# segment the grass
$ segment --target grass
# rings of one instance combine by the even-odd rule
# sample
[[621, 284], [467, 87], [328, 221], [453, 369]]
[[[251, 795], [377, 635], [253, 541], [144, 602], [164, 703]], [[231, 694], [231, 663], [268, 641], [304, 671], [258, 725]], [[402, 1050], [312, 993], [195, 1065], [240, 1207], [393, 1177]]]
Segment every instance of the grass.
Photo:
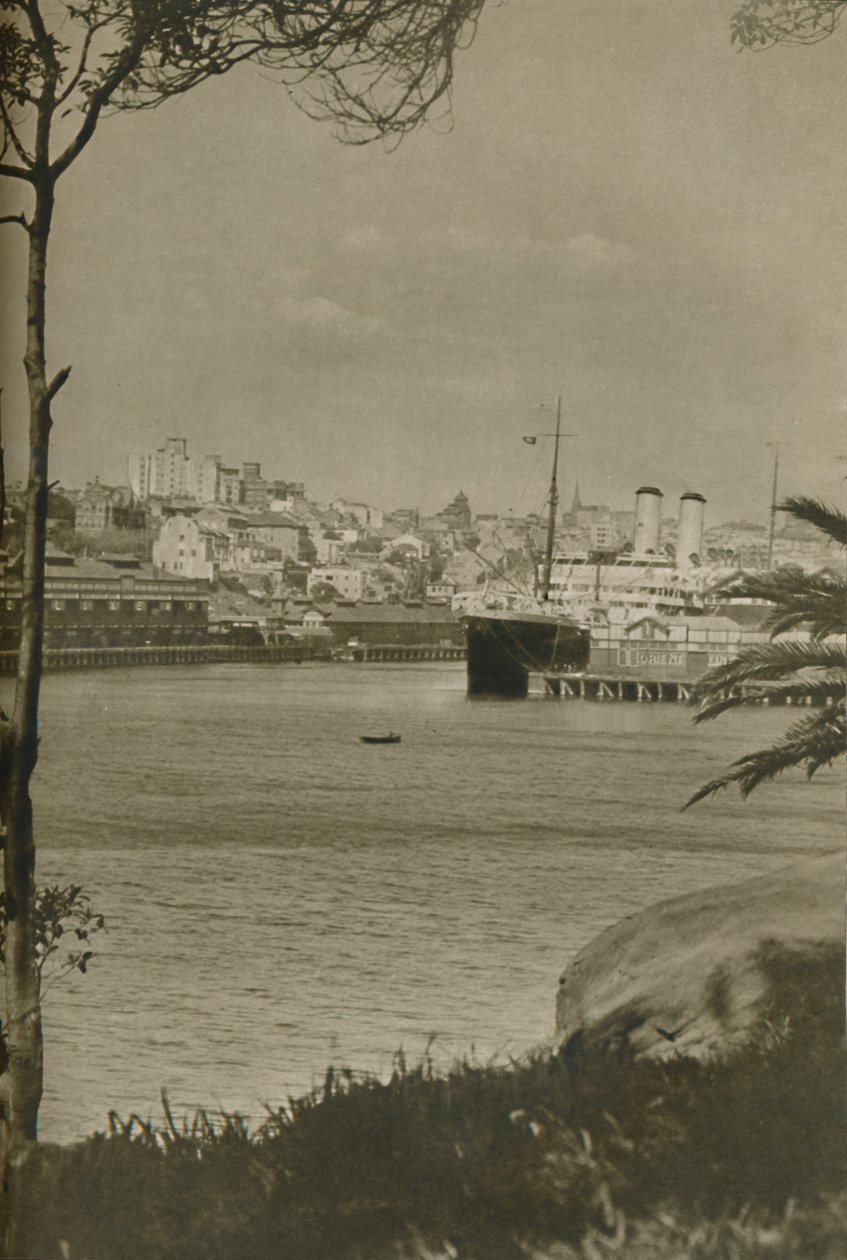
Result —
[[339, 1260], [612, 1260], [797, 1258], [827, 1260], [847, 1254], [843, 1024], [837, 979], [814, 1017], [792, 1021], [775, 1011], [752, 1045], [725, 1062], [702, 1065], [681, 1059], [661, 1064], [575, 1051], [497, 1068], [466, 1063], [438, 1076], [427, 1060], [409, 1069], [400, 1056], [388, 1083], [329, 1070], [323, 1089], [269, 1113], [264, 1124], [251, 1133], [237, 1115], [176, 1120], [166, 1105], [160, 1125], [112, 1117], [111, 1130], [69, 1148], [38, 1147], [19, 1174], [13, 1255], [47, 1260]]

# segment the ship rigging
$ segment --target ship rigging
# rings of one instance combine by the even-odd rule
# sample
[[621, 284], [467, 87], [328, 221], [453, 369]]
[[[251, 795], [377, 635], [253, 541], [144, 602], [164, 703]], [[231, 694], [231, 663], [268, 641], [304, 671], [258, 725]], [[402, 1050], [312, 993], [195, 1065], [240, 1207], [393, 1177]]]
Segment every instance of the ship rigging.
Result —
[[535, 597], [505, 592], [489, 592], [461, 597], [462, 620], [467, 636], [467, 689], [469, 697], [523, 698], [527, 696], [530, 672], [552, 673], [584, 668], [589, 660], [589, 627], [566, 615], [562, 608], [549, 602], [558, 504], [558, 468], [561, 437], [561, 409], [561, 399], [559, 395], [555, 434], [531, 435], [523, 440], [534, 444], [539, 435], [555, 439], [549, 495], [544, 560]]

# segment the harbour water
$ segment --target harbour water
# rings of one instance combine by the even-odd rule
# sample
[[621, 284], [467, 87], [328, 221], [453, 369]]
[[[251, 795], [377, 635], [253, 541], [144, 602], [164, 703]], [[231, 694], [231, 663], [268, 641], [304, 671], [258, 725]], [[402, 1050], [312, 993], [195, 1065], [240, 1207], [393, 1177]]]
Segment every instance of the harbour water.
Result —
[[[840, 842], [843, 785], [834, 771], [806, 784], [799, 775], [761, 790], [744, 804], [732, 793], [680, 814], [689, 793], [740, 752], [766, 743], [790, 718], [790, 711], [756, 709], [695, 729], [684, 706], [545, 701], [468, 703], [462, 665], [243, 665], [231, 664], [52, 676], [45, 682], [40, 763], [34, 782], [41, 882], [82, 883], [108, 922], [87, 975], [74, 974], [49, 990], [45, 1001], [46, 1083], [41, 1132], [49, 1140], [70, 1141], [105, 1125], [108, 1110], [156, 1117], [163, 1087], [178, 1114], [198, 1107], [236, 1109], [253, 1118], [318, 1084], [328, 1064], [385, 1074], [399, 1049], [413, 1062], [430, 1047], [441, 1065], [461, 1056], [504, 1062], [550, 1036], [558, 974], [574, 953], [607, 924], [660, 898], [768, 871]], [[401, 731], [400, 745], [365, 746], [359, 734]]]

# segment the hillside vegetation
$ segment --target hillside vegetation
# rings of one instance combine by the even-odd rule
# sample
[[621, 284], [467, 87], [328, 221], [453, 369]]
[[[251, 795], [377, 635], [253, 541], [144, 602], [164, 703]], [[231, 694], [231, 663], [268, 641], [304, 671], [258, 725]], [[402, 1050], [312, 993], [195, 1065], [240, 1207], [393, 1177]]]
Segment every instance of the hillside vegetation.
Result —
[[818, 1017], [794, 1027], [786, 1012], [775, 1011], [748, 1047], [722, 1062], [636, 1060], [626, 1055], [547, 1054], [504, 1067], [463, 1064], [441, 1077], [425, 1062], [411, 1069], [400, 1058], [388, 1083], [328, 1071], [324, 1088], [273, 1113], [252, 1133], [237, 1116], [178, 1120], [166, 1109], [161, 1125], [112, 1117], [111, 1131], [69, 1148], [40, 1147], [16, 1174], [17, 1227], [13, 1255], [74, 1260], [365, 1260], [504, 1260], [582, 1257], [670, 1258], [843, 1257], [847, 1235], [841, 961], [835, 952], [827, 966], [817, 971], [806, 999]]

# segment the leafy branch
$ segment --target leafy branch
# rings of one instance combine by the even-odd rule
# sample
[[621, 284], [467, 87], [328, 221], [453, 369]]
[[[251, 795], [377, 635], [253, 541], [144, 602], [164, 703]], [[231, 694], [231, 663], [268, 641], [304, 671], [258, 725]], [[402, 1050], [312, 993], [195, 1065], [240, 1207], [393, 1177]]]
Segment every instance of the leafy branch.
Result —
[[730, 41], [743, 49], [760, 52], [779, 43], [794, 44], [815, 44], [831, 36], [837, 28], [847, 4], [847, 0], [747, 0], [733, 15], [730, 25]]
[[[66, 886], [53, 885], [40, 887], [36, 892], [35, 909], [36, 967], [43, 993], [59, 979], [75, 970], [85, 974], [93, 954], [91, 947], [91, 937], [105, 927], [104, 916], [92, 908], [89, 895], [78, 885], [71, 884]], [[0, 974], [4, 973], [7, 923], [5, 892], [0, 891]]]

